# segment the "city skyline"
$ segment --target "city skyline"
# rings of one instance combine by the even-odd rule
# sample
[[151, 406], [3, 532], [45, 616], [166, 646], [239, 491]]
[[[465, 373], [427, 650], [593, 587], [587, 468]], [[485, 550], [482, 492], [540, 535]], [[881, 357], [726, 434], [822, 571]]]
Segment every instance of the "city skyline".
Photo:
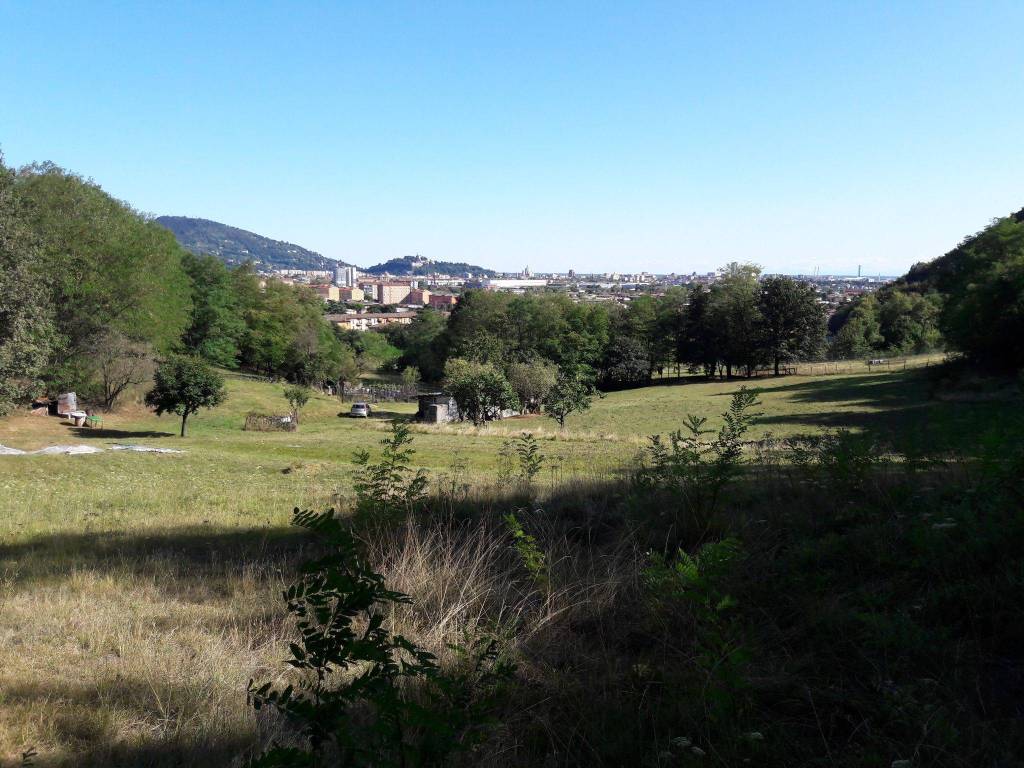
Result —
[[735, 7], [645, 3], [625, 9], [593, 4], [482, 6], [471, 4], [305, 7], [274, 4], [167, 8], [10, 2], [0, 9], [0, 21], [12, 34], [0, 54], [0, 85], [5, 113], [0, 145], [9, 166], [49, 160], [89, 178], [144, 212], [207, 218], [309, 248], [331, 258], [368, 265], [412, 253], [512, 272], [529, 262], [536, 270], [706, 272], [731, 261], [751, 261], [778, 273], [901, 274], [913, 263], [939, 257], [992, 219], [1024, 206], [1024, 155], [1010, 152], [1024, 124], [1023, 52], [1016, 40], [1012, 2], [834, 6], [804, 3]]

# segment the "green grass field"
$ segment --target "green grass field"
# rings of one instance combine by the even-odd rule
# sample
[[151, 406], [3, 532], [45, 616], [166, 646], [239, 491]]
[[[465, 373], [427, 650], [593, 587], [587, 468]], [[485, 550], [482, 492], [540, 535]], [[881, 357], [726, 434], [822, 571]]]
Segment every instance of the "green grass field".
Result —
[[[376, 419], [339, 418], [349, 408], [317, 395], [304, 410], [300, 430], [294, 433], [253, 433], [241, 429], [245, 413], [284, 413], [282, 386], [229, 377], [230, 396], [224, 407], [197, 415], [190, 422], [190, 437], [176, 437], [178, 421], [136, 410], [108, 417], [102, 430], [78, 430], [49, 417], [14, 416], [0, 422], [0, 445], [30, 449], [50, 444], [84, 443], [107, 449], [113, 443], [156, 445], [183, 449], [184, 454], [164, 455], [108, 451], [82, 456], [0, 456], [0, 766], [33, 746], [40, 754], [38, 765], [228, 765], [226, 759], [238, 747], [251, 744], [255, 716], [245, 704], [244, 685], [251, 676], [265, 676], [282, 656], [283, 620], [278, 597], [290, 567], [302, 552], [287, 524], [292, 508], [342, 504], [351, 494], [353, 450], [376, 449], [390, 418], [411, 418], [412, 404], [379, 407]], [[475, 430], [469, 425], [418, 426], [415, 431], [416, 462], [437, 477], [463, 464], [468, 482], [486, 482], [495, 477], [501, 443], [510, 434], [531, 430], [539, 437], [557, 477], [596, 477], [624, 468], [642, 447], [647, 436], [676, 428], [688, 412], [707, 417], [714, 427], [740, 382], [695, 382], [611, 393], [571, 421], [567, 432], [544, 417], [517, 418]], [[900, 442], [899, 447], [970, 449], [1009, 409], [1020, 408], [1019, 394], [960, 401], [931, 398], [932, 383], [924, 371], [793, 377], [748, 382], [762, 390], [759, 417], [753, 438], [767, 431], [779, 437], [846, 429]], [[218, 743], [224, 763], [208, 747]]]

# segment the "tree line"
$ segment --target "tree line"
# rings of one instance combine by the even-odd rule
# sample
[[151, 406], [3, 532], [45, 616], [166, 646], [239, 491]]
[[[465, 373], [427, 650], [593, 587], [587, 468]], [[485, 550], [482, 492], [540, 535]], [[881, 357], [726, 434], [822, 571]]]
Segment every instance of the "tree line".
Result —
[[184, 354], [227, 368], [240, 368], [309, 385], [358, 377], [359, 371], [377, 367], [399, 353], [379, 337], [359, 341], [324, 321], [321, 299], [307, 289], [261, 278], [248, 266], [230, 269], [211, 256], [195, 256], [181, 247], [171, 232], [102, 190], [98, 185], [47, 162], [15, 170], [5, 166], [0, 155], [0, 412], [15, 403], [47, 392], [74, 391], [86, 402], [110, 409], [130, 387], [152, 380], [158, 358]]
[[830, 331], [834, 337], [832, 350], [835, 357], [851, 358], [881, 354], [905, 354], [946, 348], [987, 369], [1014, 370], [1024, 366], [1024, 210], [1010, 216], [999, 218], [943, 256], [912, 267], [906, 275], [892, 285], [844, 306], [830, 319]]
[[688, 372], [749, 376], [766, 367], [777, 373], [785, 363], [822, 355], [826, 331], [824, 311], [812, 288], [788, 277], [760, 278], [760, 269], [751, 264], [729, 264], [713, 286], [673, 287], [660, 296], [639, 296], [624, 306], [611, 303], [575, 303], [564, 294], [548, 293], [516, 295], [484, 291], [467, 291], [447, 321], [438, 313], [424, 310], [411, 325], [391, 327], [386, 331], [393, 344], [402, 351], [398, 366], [415, 366], [427, 380], [442, 380], [448, 360], [465, 359], [496, 366], [511, 380], [525, 379], [524, 367], [536, 366], [538, 376], [552, 380], [558, 371], [576, 371], [605, 389], [644, 385], [657, 375]]

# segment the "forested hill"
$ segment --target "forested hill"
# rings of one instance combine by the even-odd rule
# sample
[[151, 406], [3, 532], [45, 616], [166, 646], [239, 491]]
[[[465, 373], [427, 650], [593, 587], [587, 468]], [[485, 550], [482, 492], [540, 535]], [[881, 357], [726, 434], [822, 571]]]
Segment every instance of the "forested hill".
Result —
[[214, 255], [230, 266], [252, 261], [257, 267], [285, 269], [327, 270], [333, 269], [337, 263], [345, 264], [294, 244], [275, 240], [241, 229], [210, 220], [175, 216], [161, 216], [155, 220], [173, 233], [181, 245], [193, 253]]
[[830, 330], [834, 337], [833, 354], [844, 359], [945, 349], [962, 353], [964, 357], [988, 368], [1015, 370], [1024, 368], [1024, 209], [993, 221], [988, 227], [965, 239], [948, 253], [931, 261], [914, 265], [905, 276], [875, 293], [863, 296], [841, 307], [830, 320]]
[[480, 266], [459, 262], [435, 261], [418, 256], [406, 256], [393, 259], [386, 262], [369, 267], [365, 271], [371, 274], [414, 275], [443, 274], [468, 277], [489, 276], [495, 276], [495, 271]]
[[[895, 288], [922, 293], [933, 291], [945, 292], [949, 290], [952, 284], [959, 282], [965, 273], [974, 271], [977, 267], [976, 245], [984, 240], [996, 228], [999, 221], [1024, 224], [1024, 207], [1021, 210], [1003, 219], [997, 219], [995, 224], [978, 233], [967, 238], [955, 248], [944, 255], [927, 262], [918, 263], [912, 266], [907, 274], [894, 283]], [[991, 259], [998, 260], [1006, 258], [1006, 254], [1000, 249], [994, 249], [991, 254]]]

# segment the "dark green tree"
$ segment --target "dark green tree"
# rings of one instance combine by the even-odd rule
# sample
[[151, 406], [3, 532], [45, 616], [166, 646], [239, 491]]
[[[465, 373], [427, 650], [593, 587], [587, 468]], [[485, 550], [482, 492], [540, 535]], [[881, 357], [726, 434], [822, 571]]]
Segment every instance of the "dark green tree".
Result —
[[52, 305], [60, 308], [53, 318], [65, 348], [48, 375], [55, 387], [84, 391], [94, 386], [90, 358], [105, 332], [115, 331], [131, 341], [149, 344], [159, 353], [169, 352], [179, 344], [189, 316], [189, 280], [182, 267], [184, 252], [170, 232], [104, 192], [99, 186], [48, 163], [20, 169], [16, 183], [19, 196], [26, 200], [27, 221], [40, 239], [39, 270], [51, 292]]
[[967, 241], [945, 259], [955, 260], [939, 283], [948, 296], [941, 319], [942, 330], [951, 345], [973, 361], [987, 367], [1001, 369], [1019, 369], [1024, 366], [1024, 210], [1014, 216], [998, 220], [985, 230]]
[[557, 381], [547, 393], [543, 402], [544, 410], [547, 416], [553, 419], [559, 424], [559, 428], [564, 430], [567, 417], [574, 413], [582, 413], [589, 409], [596, 390], [592, 383], [577, 371], [567, 371], [563, 370], [559, 374]]
[[31, 395], [38, 386], [56, 342], [53, 324], [53, 309], [44, 274], [37, 269], [39, 254], [38, 243], [28, 223], [24, 202], [19, 197], [12, 174], [4, 165], [0, 154], [0, 415], [9, 410], [15, 401]]
[[161, 362], [154, 377], [154, 388], [146, 395], [145, 403], [156, 410], [157, 416], [170, 411], [181, 416], [181, 437], [185, 437], [187, 418], [202, 408], [214, 408], [227, 398], [223, 378], [200, 358], [194, 356], [172, 355]]
[[749, 376], [765, 357], [759, 337], [761, 319], [758, 300], [760, 268], [755, 265], [734, 262], [720, 270], [720, 277], [711, 289], [709, 313], [711, 322], [719, 339], [720, 362], [725, 366], [727, 376], [731, 376], [736, 369], [742, 370]]
[[441, 313], [431, 309], [423, 309], [409, 325], [393, 325], [388, 328], [387, 335], [392, 344], [401, 351], [401, 356], [396, 364], [403, 368], [416, 367], [425, 381], [437, 381], [443, 376], [444, 364], [447, 354], [446, 320]]
[[237, 366], [240, 353], [240, 345], [246, 331], [246, 327], [232, 275], [220, 260], [210, 256], [198, 256], [188, 253], [183, 257], [183, 266], [190, 279], [192, 306], [189, 323], [181, 339], [185, 348], [217, 365], [232, 368]]
[[763, 350], [772, 362], [775, 376], [779, 376], [781, 363], [790, 360], [811, 359], [819, 354], [823, 345], [826, 330], [823, 310], [816, 293], [812, 287], [788, 277], [770, 277], [761, 282], [759, 300], [760, 338]]
[[855, 359], [871, 356], [878, 350], [883, 348], [884, 342], [878, 317], [878, 302], [875, 296], [869, 295], [854, 304], [839, 328], [832, 343], [831, 356], [837, 359]]

